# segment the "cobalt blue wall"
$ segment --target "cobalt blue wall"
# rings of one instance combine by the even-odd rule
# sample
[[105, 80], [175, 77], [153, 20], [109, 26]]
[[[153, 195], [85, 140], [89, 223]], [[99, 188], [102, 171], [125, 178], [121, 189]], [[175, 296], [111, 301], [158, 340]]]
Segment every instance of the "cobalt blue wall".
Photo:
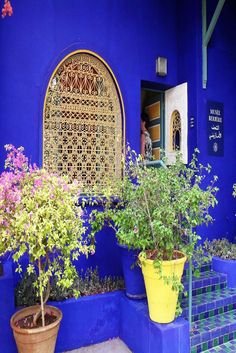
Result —
[[23, 7], [19, 1], [13, 1], [15, 15], [0, 22], [1, 56], [0, 60], [1, 74], [1, 114], [0, 131], [1, 146], [6, 143], [12, 143], [16, 145], [24, 145], [28, 154], [30, 154], [33, 161], [40, 162], [41, 158], [41, 134], [39, 134], [42, 118], [43, 101], [48, 81], [57, 63], [68, 53], [77, 49], [89, 49], [96, 52], [104, 58], [113, 70], [119, 83], [123, 96], [125, 106], [127, 122], [127, 138], [133, 147], [139, 149], [140, 133], [140, 80], [158, 81], [155, 75], [155, 60], [158, 55], [167, 56], [169, 60], [169, 72], [167, 78], [158, 80], [174, 86], [177, 82], [177, 41], [176, 5], [174, 0], [162, 1], [151, 0], [144, 2], [140, 0], [130, 1], [122, 0], [118, 1], [104, 0], [98, 1], [90, 0], [86, 1], [76, 0], [26, 0]]
[[[236, 79], [236, 49], [234, 44], [236, 37], [236, 5], [234, 1], [230, 0], [225, 3], [208, 47], [208, 81], [206, 90], [202, 89], [201, 71], [202, 67], [201, 58], [201, 28], [198, 28], [197, 50], [199, 54], [197, 57], [197, 64], [199, 76], [197, 83], [197, 90], [198, 140], [198, 146], [202, 153], [202, 162], [209, 162], [213, 167], [213, 172], [219, 176], [219, 186], [220, 190], [217, 196], [219, 203], [213, 214], [216, 220], [213, 225], [207, 229], [202, 231], [203, 236], [207, 233], [208, 238], [214, 237], [227, 236], [233, 240], [236, 234], [236, 216], [235, 218], [236, 203], [232, 196], [232, 186], [236, 179], [235, 171], [236, 153], [235, 135], [236, 123], [235, 115], [236, 107], [236, 102], [234, 94]], [[213, 157], [208, 155], [207, 150], [207, 131], [206, 104], [208, 100], [220, 102], [224, 104], [224, 157]], [[208, 25], [218, 1], [207, 1], [208, 11]], [[198, 8], [198, 17], [201, 17], [201, 8]]]
[[[197, 51], [197, 47], [196, 47], [199, 23], [198, 9], [201, 5], [201, 2], [184, 0], [178, 2], [177, 10], [178, 26], [178, 35], [177, 39], [178, 51], [178, 84], [186, 82], [188, 83], [188, 122], [189, 126], [188, 135], [188, 157], [191, 158], [194, 148], [198, 145], [197, 134], [198, 119], [197, 110], [197, 81], [199, 76], [197, 64], [197, 57], [200, 55]], [[190, 119], [194, 118], [194, 126], [190, 128]]]
[[[126, 114], [126, 131], [127, 139], [133, 148], [139, 150], [140, 138], [140, 112], [141, 80], [158, 82], [173, 86], [177, 84], [177, 34], [176, 1], [171, 0], [163, 1], [151, 0], [144, 2], [140, 0], [131, 1], [121, 0], [86, 0], [25, 0], [23, 5], [18, 1], [13, 0], [14, 12], [13, 16], [0, 21], [0, 71], [1, 82], [0, 89], [0, 162], [3, 166], [3, 146], [7, 143], [12, 143], [17, 146], [23, 145], [32, 162], [36, 162], [40, 164], [42, 151], [42, 115], [44, 98], [48, 82], [56, 65], [69, 53], [78, 49], [89, 49], [99, 54], [109, 64], [117, 79], [123, 96]], [[121, 268], [118, 250], [115, 243], [115, 237], [104, 231], [99, 240], [96, 254], [87, 262], [82, 261], [81, 265], [99, 265], [101, 274], [121, 274]], [[165, 56], [169, 59], [168, 77], [157, 79], [155, 73], [155, 60], [158, 55]]]
[[[236, 75], [235, 58], [236, 52], [234, 43], [236, 36], [236, 4], [233, 0], [226, 1], [214, 31], [208, 47], [208, 76], [207, 89], [202, 89], [202, 16], [201, 1], [197, 1], [179, 0], [177, 8], [178, 16], [178, 83], [188, 82], [188, 108], [189, 130], [188, 138], [189, 158], [196, 146], [201, 150], [200, 159], [204, 164], [210, 163], [213, 168], [213, 173], [219, 176], [218, 185], [220, 189], [217, 195], [219, 203], [212, 213], [215, 219], [214, 223], [207, 227], [202, 227], [199, 231], [203, 239], [226, 236], [233, 241], [235, 234], [236, 222], [235, 215], [236, 203], [232, 196], [232, 186], [236, 179], [234, 169], [236, 153], [235, 148], [234, 133], [236, 126], [236, 121], [234, 118], [234, 114], [236, 107], [236, 101], [233, 94], [236, 81]], [[224, 157], [219, 157], [208, 156], [207, 148], [207, 100], [222, 102], [224, 106]], [[217, 0], [207, 0], [207, 23], [209, 24], [217, 4]], [[190, 128], [190, 117], [194, 118], [194, 126]]]
[[[21, 2], [12, 0], [14, 7], [14, 16], [0, 21], [0, 75], [1, 79], [0, 92], [0, 164], [4, 161], [3, 146], [6, 142], [24, 146], [32, 161], [41, 162], [41, 150], [42, 140], [41, 131], [43, 102], [48, 81], [56, 65], [68, 53], [77, 49], [88, 49], [96, 52], [110, 65], [118, 81], [123, 96], [126, 114], [127, 139], [135, 149], [139, 150], [140, 134], [140, 90], [141, 80], [172, 86], [188, 81], [189, 117], [194, 117], [194, 127], [189, 129], [189, 155], [197, 145], [201, 151], [201, 161], [212, 163], [215, 173], [219, 175], [219, 205], [214, 212], [216, 220], [214, 225], [202, 230], [202, 235], [211, 237], [225, 235], [233, 237], [236, 224], [234, 214], [236, 205], [231, 195], [232, 185], [235, 180], [233, 165], [236, 157], [234, 135], [236, 121], [234, 117], [236, 105], [234, 90], [236, 77], [234, 40], [236, 35], [236, 6], [233, 0], [228, 0], [225, 4], [208, 48], [208, 83], [207, 90], [202, 90], [201, 31], [201, 0], [149, 0], [145, 1], [139, 0], [128, 1], [124, 0], [86, 0], [25, 0], [23, 6]], [[207, 155], [206, 104], [207, 100], [223, 102], [225, 114], [225, 157], [211, 157]], [[155, 58], [164, 55], [168, 60], [168, 75], [163, 78], [155, 76]], [[208, 0], [208, 21], [216, 5], [217, 0]]]

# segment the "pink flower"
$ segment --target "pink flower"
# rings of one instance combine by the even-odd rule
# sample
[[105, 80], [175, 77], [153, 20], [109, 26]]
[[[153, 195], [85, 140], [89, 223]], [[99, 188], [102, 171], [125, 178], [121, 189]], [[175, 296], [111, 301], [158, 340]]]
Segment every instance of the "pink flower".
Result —
[[40, 179], [36, 179], [34, 182], [34, 187], [37, 188], [42, 186], [42, 180]]
[[8, 15], [9, 16], [11, 16], [13, 14], [13, 10], [11, 4], [9, 0], [4, 0], [4, 5], [2, 9], [2, 18], [3, 18]]
[[68, 185], [66, 184], [63, 185], [63, 190], [66, 191], [70, 190], [69, 189]]
[[9, 225], [7, 221], [8, 220], [3, 220], [2, 223], [3, 226], [6, 227]]

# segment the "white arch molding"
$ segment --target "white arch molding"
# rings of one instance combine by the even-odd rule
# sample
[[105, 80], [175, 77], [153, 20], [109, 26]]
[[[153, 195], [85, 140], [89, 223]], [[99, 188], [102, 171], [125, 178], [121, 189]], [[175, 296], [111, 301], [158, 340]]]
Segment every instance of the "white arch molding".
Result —
[[179, 114], [181, 121], [180, 151], [182, 154], [184, 163], [188, 163], [188, 106], [187, 89], [188, 91], [187, 82], [180, 85], [170, 89], [165, 92], [165, 151], [167, 159], [167, 163], [171, 164], [175, 162], [175, 157], [177, 152], [173, 148], [173, 128], [172, 124], [173, 120], [173, 114], [177, 111]]

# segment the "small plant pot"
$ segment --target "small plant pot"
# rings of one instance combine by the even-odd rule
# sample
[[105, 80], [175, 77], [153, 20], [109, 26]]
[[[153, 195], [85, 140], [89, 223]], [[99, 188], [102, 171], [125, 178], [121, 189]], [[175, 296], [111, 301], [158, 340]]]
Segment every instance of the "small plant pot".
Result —
[[146, 293], [143, 275], [141, 269], [139, 265], [137, 265], [138, 257], [140, 250], [138, 250], [128, 249], [128, 247], [124, 245], [119, 245], [121, 252], [122, 266], [125, 283], [125, 287], [126, 295], [131, 299], [142, 299], [146, 297]]
[[[139, 256], [141, 262], [144, 279], [146, 288], [148, 304], [149, 312], [150, 319], [155, 322], [160, 323], [169, 323], [173, 321], [175, 317], [176, 309], [178, 298], [178, 291], [174, 291], [172, 288], [172, 284], [166, 284], [157, 272], [157, 269], [154, 268], [154, 261], [149, 259], [145, 259]], [[182, 257], [175, 260], [163, 261], [161, 265], [162, 277], [172, 277], [174, 273], [176, 275], [180, 283], [182, 277], [185, 261], [186, 263], [186, 256], [181, 253]]]
[[212, 269], [217, 272], [223, 273], [227, 275], [227, 286], [230, 288], [236, 288], [236, 260], [224, 259], [214, 256], [212, 258]]
[[50, 306], [46, 306], [45, 310], [53, 313], [58, 319], [54, 322], [44, 327], [35, 328], [31, 329], [25, 329], [15, 326], [15, 322], [27, 316], [35, 313], [39, 306], [30, 306], [32, 307], [25, 308], [19, 311], [12, 316], [10, 323], [13, 330], [14, 335], [16, 343], [18, 349], [18, 353], [54, 353], [57, 336], [61, 319], [62, 319], [62, 312], [57, 308]]

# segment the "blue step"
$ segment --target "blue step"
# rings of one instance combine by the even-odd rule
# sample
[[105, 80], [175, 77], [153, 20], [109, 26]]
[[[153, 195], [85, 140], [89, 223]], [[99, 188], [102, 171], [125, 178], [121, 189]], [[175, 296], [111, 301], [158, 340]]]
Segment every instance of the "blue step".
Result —
[[236, 339], [234, 339], [232, 340], [227, 342], [213, 348], [207, 350], [203, 353], [235, 353], [236, 351]]
[[[193, 277], [192, 290], [193, 297], [192, 300], [192, 329], [190, 333], [191, 353], [236, 353], [236, 288], [227, 288], [227, 275], [218, 273], [205, 268], [205, 272], [201, 270], [199, 278]], [[183, 317], [188, 318], [188, 297], [182, 299]], [[183, 279], [185, 290], [188, 290], [188, 277], [186, 274]]]
[[[194, 268], [199, 268], [197, 269], [201, 272], [211, 271], [212, 267], [212, 263], [210, 262], [208, 263], [203, 264], [201, 267], [194, 266], [196, 267]], [[189, 270], [189, 266], [188, 261], [185, 266], [183, 276], [189, 275], [188, 274]]]
[[[212, 315], [216, 315], [220, 314], [222, 310], [224, 311], [228, 311], [236, 308], [236, 288], [226, 288], [221, 289], [197, 295], [192, 298], [192, 309], [193, 321], [201, 320], [207, 318]], [[188, 298], [184, 298], [182, 301], [183, 315], [186, 319], [188, 316]]]
[[[192, 288], [192, 294], [193, 296], [216, 290], [225, 288], [227, 285], [227, 275], [218, 273], [213, 271], [205, 271], [200, 273], [199, 277], [193, 277]], [[188, 291], [189, 285], [188, 278], [189, 277], [185, 276], [183, 278], [183, 282], [185, 290]]]
[[193, 329], [190, 337], [191, 341], [192, 352], [194, 352], [193, 346], [195, 348], [195, 352], [202, 351], [213, 347], [218, 344], [222, 344], [227, 341], [236, 337], [236, 310], [233, 310], [226, 312], [213, 316], [209, 317], [209, 318], [197, 321], [193, 325]]

